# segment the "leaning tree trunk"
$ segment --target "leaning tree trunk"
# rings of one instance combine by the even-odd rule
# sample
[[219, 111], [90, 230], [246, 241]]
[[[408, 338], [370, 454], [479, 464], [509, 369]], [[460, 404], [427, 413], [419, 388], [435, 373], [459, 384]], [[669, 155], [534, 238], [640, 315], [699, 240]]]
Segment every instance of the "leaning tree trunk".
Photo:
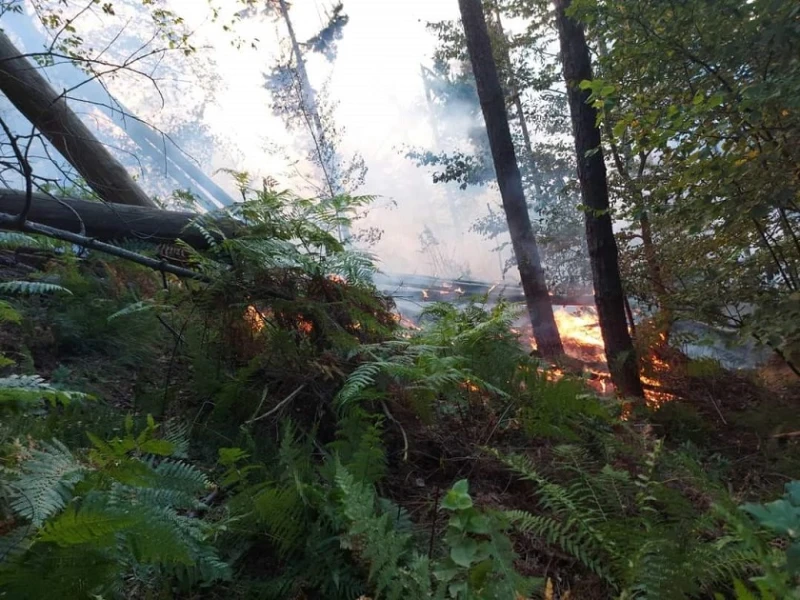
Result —
[[638, 362], [626, 322], [625, 301], [618, 264], [618, 253], [610, 215], [607, 178], [595, 108], [587, 103], [589, 92], [580, 89], [579, 83], [592, 77], [589, 50], [582, 25], [565, 14], [572, 0], [555, 0], [556, 16], [565, 78], [572, 121], [582, 199], [585, 206], [585, 224], [598, 316], [610, 372], [616, 388], [625, 396], [642, 398], [644, 394], [638, 371]]
[[65, 97], [57, 93], [38, 71], [37, 67], [24, 57], [5, 34], [0, 31], [0, 90], [9, 100], [42, 134], [75, 169], [98, 196], [105, 201], [137, 206], [156, 207], [155, 203], [133, 180], [127, 171], [92, 133], [68, 105]]
[[486, 125], [497, 178], [528, 309], [538, 350], [544, 357], [555, 357], [563, 354], [563, 348], [554, 317], [536, 240], [534, 236], [509, 126], [504, 96], [493, 55], [487, 26], [480, 0], [459, 0], [462, 20], [480, 102]]
[[[300, 90], [302, 109], [306, 114], [309, 121], [308, 127], [313, 139], [316, 151], [327, 187], [331, 198], [335, 197], [339, 190], [339, 185], [334, 179], [332, 156], [327, 156], [327, 147], [333, 150], [326, 138], [326, 132], [321, 117], [315, 91], [310, 81], [306, 67], [306, 63], [296, 36], [289, 12], [286, 0], [279, 0], [279, 7], [288, 31], [293, 52], [297, 66], [297, 71], [300, 82]], [[341, 223], [338, 227], [339, 240], [343, 241], [350, 235], [349, 228]]]
[[[57, 198], [34, 192], [27, 218], [35, 223], [81, 235], [104, 242], [138, 240], [155, 244], [182, 241], [197, 249], [203, 249], [209, 247], [209, 241], [201, 230], [190, 225], [198, 217], [198, 213], [171, 211], [149, 208], [67, 198]], [[16, 215], [21, 213], [27, 201], [27, 195], [24, 191], [12, 190], [0, 190], [0, 213]], [[213, 226], [204, 229], [219, 229], [225, 237], [234, 237], [241, 226], [231, 218], [220, 217], [213, 220]]]

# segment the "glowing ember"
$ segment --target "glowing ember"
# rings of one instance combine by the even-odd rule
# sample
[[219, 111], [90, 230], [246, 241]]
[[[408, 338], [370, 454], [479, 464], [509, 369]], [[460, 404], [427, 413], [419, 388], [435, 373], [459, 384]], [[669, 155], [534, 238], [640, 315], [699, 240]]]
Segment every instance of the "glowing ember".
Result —
[[471, 392], [479, 392], [480, 388], [474, 384], [469, 380], [467, 380], [462, 383], [458, 385], [463, 388], [466, 389]]
[[300, 315], [297, 319], [297, 324], [299, 331], [305, 334], [309, 334], [313, 330], [313, 326], [312, 322], [305, 319]]
[[244, 314], [244, 319], [250, 326], [254, 332], [258, 332], [262, 330], [265, 325], [265, 319], [254, 306], [248, 305]]
[[407, 318], [403, 316], [399, 317], [399, 322], [401, 326], [407, 329], [416, 330], [421, 330], [414, 322]]
[[343, 277], [337, 274], [330, 274], [329, 276], [328, 274], [328, 279], [332, 281], [337, 283], [344, 284], [346, 283], [346, 279]]

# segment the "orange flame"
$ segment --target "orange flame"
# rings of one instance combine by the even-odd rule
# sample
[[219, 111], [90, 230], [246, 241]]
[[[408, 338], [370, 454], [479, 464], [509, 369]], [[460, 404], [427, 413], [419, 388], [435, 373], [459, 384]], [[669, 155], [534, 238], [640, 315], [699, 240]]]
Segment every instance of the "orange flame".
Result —
[[254, 332], [258, 332], [262, 330], [266, 323], [264, 316], [252, 305], [248, 305], [245, 311], [244, 318]]

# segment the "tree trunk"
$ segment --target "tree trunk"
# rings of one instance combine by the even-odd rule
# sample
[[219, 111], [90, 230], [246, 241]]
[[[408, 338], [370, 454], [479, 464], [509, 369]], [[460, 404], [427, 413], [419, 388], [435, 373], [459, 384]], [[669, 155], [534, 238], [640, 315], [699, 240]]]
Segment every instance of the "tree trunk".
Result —
[[493, 56], [486, 22], [480, 0], [459, 0], [462, 20], [482, 111], [484, 116], [497, 178], [528, 309], [538, 350], [544, 357], [556, 357], [563, 354], [563, 348], [554, 317], [538, 249], [533, 232], [509, 126], [504, 96]]
[[[308, 127], [313, 139], [316, 151], [331, 198], [335, 197], [339, 191], [339, 186], [333, 179], [332, 166], [330, 162], [332, 156], [328, 157], [326, 134], [321, 118], [314, 88], [311, 84], [307, 71], [304, 58], [291, 21], [286, 0], [279, 0], [281, 14], [286, 24], [297, 66], [298, 76], [300, 80], [302, 109], [309, 121]], [[338, 227], [339, 241], [344, 241], [349, 235], [349, 228], [341, 223]]]
[[58, 151], [76, 170], [93, 190], [105, 201], [137, 206], [156, 207], [155, 203], [133, 180], [126, 170], [68, 106], [66, 99], [55, 91], [38, 71], [37, 67], [24, 57], [4, 33], [0, 31], [0, 90], [9, 100], [50, 142]]
[[[123, 205], [66, 198], [54, 198], [41, 194], [34, 194], [28, 217], [31, 221], [47, 226], [84, 235], [102, 241], [138, 240], [155, 243], [173, 242], [179, 238], [196, 249], [208, 248], [208, 240], [195, 228], [187, 227], [192, 220], [198, 217], [198, 213], [168, 211], [152, 208], [127, 206]], [[11, 190], [0, 190], [0, 212], [15, 215], [21, 212], [26, 202], [26, 192]], [[237, 224], [231, 219], [220, 219], [215, 224], [229, 238], [236, 234]]]
[[[536, 170], [536, 161], [533, 149], [531, 136], [528, 127], [525, 113], [521, 98], [521, 91], [514, 75], [511, 71], [511, 57], [508, 48], [508, 40], [502, 22], [501, 14], [499, 6], [496, 0], [494, 0], [493, 5], [495, 24], [497, 30], [497, 34], [503, 42], [503, 48], [504, 58], [509, 68], [509, 72], [507, 75], [507, 82], [519, 123], [524, 147], [532, 173]], [[537, 194], [540, 194], [539, 186], [534, 182], [534, 189]]]
[[555, 0], [556, 16], [563, 66], [574, 133], [578, 172], [583, 202], [585, 206], [585, 223], [599, 322], [604, 342], [609, 369], [616, 388], [625, 396], [643, 398], [643, 391], [638, 370], [638, 363], [626, 322], [623, 290], [619, 271], [617, 247], [609, 211], [608, 187], [596, 111], [587, 101], [590, 92], [579, 89], [580, 82], [592, 78], [589, 50], [582, 26], [565, 14], [572, 0]]

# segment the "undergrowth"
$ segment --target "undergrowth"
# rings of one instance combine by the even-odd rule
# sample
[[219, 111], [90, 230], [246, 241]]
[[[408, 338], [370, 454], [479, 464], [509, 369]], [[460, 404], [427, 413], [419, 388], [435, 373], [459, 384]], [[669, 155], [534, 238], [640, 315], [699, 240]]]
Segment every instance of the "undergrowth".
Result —
[[[647, 423], [621, 421], [619, 405], [594, 395], [579, 377], [557, 377], [526, 352], [511, 327], [516, 314], [510, 304], [486, 305], [479, 299], [461, 309], [442, 302], [425, 309], [418, 330], [399, 328], [390, 299], [380, 296], [371, 282], [372, 259], [346, 249], [332, 234], [365, 199], [343, 198], [324, 204], [273, 190], [243, 188], [247, 201], [231, 210], [246, 226], [238, 237], [227, 239], [205, 217], [192, 224], [210, 240], [207, 252], [185, 248], [189, 264], [213, 282], [181, 281], [112, 259], [42, 242], [50, 257], [39, 274], [0, 286], [0, 460], [0, 597], [13, 598], [368, 598], [658, 598], [798, 598], [800, 513], [798, 483], [788, 484], [782, 500], [745, 504], [726, 487], [724, 463], [699, 445], [659, 439]], [[4, 246], [40, 244], [36, 237], [5, 236]], [[702, 442], [702, 423], [691, 429], [692, 442]], [[147, 254], [156, 250], [137, 241], [135, 250]]]

